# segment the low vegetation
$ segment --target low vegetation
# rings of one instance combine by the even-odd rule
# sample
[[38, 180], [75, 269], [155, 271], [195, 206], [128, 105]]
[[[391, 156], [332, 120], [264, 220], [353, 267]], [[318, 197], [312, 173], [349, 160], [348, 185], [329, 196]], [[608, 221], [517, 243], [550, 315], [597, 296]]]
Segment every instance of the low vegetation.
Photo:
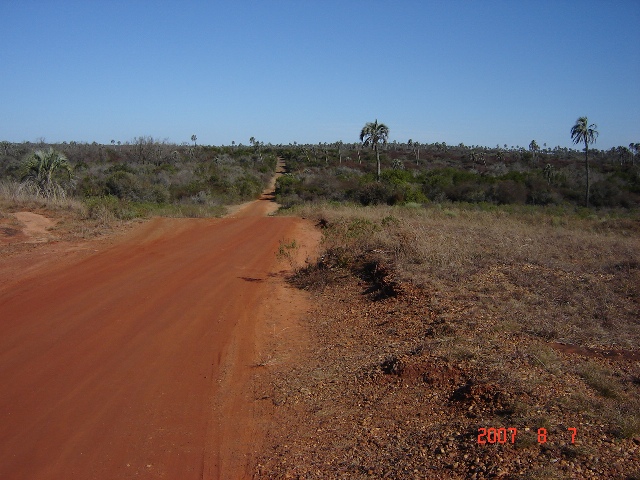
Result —
[[29, 205], [43, 209], [72, 205], [78, 220], [108, 226], [118, 221], [153, 215], [182, 216], [192, 217], [219, 216], [225, 212], [224, 206], [256, 198], [264, 188], [275, 172], [276, 156], [272, 150], [266, 151], [259, 142], [251, 146], [213, 147], [169, 144], [146, 136], [123, 145], [78, 144], [74, 142], [54, 145], [2, 142], [0, 157], [1, 201], [4, 208], [25, 208]]
[[[297, 206], [289, 211], [311, 219], [324, 229], [323, 250], [319, 260], [297, 271], [291, 282], [318, 295], [320, 305], [308, 324], [318, 344], [293, 374], [276, 373], [276, 391], [298, 415], [309, 415], [309, 429], [287, 434], [287, 451], [275, 446], [273, 460], [264, 459], [263, 472], [312, 478], [326, 468], [356, 478], [371, 476], [398, 478], [480, 478], [504, 475], [531, 478], [632, 478], [640, 472], [640, 463], [633, 453], [640, 441], [639, 323], [640, 299], [640, 218], [628, 211], [594, 213], [586, 209], [519, 205], [449, 204], [415, 207], [324, 204]], [[478, 445], [479, 428], [517, 428], [518, 438], [514, 445]], [[543, 427], [550, 439], [542, 444], [536, 435]], [[572, 444], [569, 427], [577, 428], [577, 441]]]
[[[385, 204], [392, 205], [458, 202], [479, 204], [486, 203], [497, 205], [560, 205], [585, 206], [587, 171], [582, 152], [565, 148], [539, 148], [534, 141], [528, 150], [518, 147], [449, 146], [443, 143], [423, 144], [410, 141], [405, 143], [376, 144], [376, 152], [359, 144], [344, 144], [279, 147], [277, 152], [287, 163], [288, 173], [278, 180], [276, 193], [279, 203], [289, 206], [318, 201], [352, 202], [367, 205]], [[636, 148], [618, 147], [605, 151], [589, 148], [589, 205], [598, 208], [637, 208], [640, 204], [640, 167], [636, 164]], [[382, 166], [379, 174], [377, 170], [378, 156]]]

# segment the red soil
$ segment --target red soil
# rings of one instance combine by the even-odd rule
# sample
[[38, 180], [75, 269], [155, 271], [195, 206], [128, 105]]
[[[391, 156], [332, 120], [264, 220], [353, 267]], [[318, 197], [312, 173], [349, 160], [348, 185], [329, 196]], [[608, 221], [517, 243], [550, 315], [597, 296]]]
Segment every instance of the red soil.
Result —
[[[265, 421], [259, 417], [251, 389], [256, 366], [272, 339], [266, 332], [286, 329], [305, 308], [303, 295], [285, 290], [275, 255], [280, 241], [293, 239], [312, 248], [318, 239], [307, 222], [297, 218], [268, 218], [260, 216], [273, 209], [265, 200], [255, 202], [235, 213], [236, 218], [214, 219], [156, 219], [140, 225], [109, 244], [94, 241], [89, 248], [38, 245], [40, 260], [32, 251], [0, 260], [0, 467], [0, 478], [56, 479], [61, 478], [250, 478], [264, 432]], [[48, 248], [53, 257], [41, 254]]]

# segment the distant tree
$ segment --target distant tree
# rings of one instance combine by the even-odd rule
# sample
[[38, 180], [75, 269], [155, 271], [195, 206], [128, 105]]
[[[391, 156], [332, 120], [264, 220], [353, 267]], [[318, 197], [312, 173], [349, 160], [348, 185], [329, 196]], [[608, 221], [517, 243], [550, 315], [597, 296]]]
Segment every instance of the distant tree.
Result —
[[46, 151], [38, 150], [28, 157], [23, 165], [22, 179], [23, 185], [33, 189], [37, 195], [47, 198], [63, 198], [66, 194], [65, 190], [56, 178], [58, 172], [66, 174], [69, 180], [72, 178], [72, 168], [65, 155], [50, 148]]
[[343, 163], [342, 162], [342, 149], [343, 143], [341, 140], [337, 142], [336, 143], [339, 159], [339, 164]]
[[534, 139], [533, 139], [529, 145], [529, 149], [532, 153], [532, 160], [535, 165], [537, 162], [537, 156], [540, 149], [540, 148]]
[[590, 184], [589, 175], [588, 152], [588, 144], [594, 144], [599, 134], [596, 124], [588, 124], [588, 117], [579, 117], [575, 124], [571, 129], [571, 137], [575, 145], [576, 144], [584, 142], [585, 148], [585, 159], [586, 181], [585, 206], [589, 207], [589, 198]]
[[7, 141], [2, 141], [1, 143], [0, 141], [0, 146], [2, 147], [4, 151], [4, 155], [8, 155], [8, 153], [11, 147], [11, 143]]
[[631, 153], [631, 161], [633, 167], [635, 164], [635, 159], [640, 152], [640, 143], [630, 143], [629, 145], [629, 149]]
[[388, 141], [389, 129], [384, 123], [378, 123], [377, 118], [375, 121], [366, 123], [362, 129], [360, 135], [360, 140], [363, 144], [363, 146], [372, 146], [376, 154], [377, 164], [377, 179], [380, 180], [381, 172], [381, 168], [379, 152], [379, 148], [378, 146], [381, 141], [384, 145]]
[[191, 141], [195, 142], [194, 143], [194, 146], [197, 146], [196, 141], [197, 141], [197, 137], [195, 134], [191, 136]]
[[620, 165], [622, 165], [627, 162], [626, 161], [629, 156], [630, 152], [630, 150], [623, 146], [618, 146], [616, 149]]
[[544, 175], [548, 182], [548, 184], [551, 184], [551, 182], [553, 174], [553, 168], [551, 164], [546, 164], [543, 170], [543, 175]]

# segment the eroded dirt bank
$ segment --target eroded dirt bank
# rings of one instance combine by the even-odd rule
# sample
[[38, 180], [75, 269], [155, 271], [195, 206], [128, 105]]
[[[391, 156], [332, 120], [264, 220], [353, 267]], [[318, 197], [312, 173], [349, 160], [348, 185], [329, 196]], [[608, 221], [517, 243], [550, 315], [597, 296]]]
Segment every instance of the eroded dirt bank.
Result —
[[30, 269], [29, 254], [0, 261], [0, 274], [12, 274], [0, 286], [0, 478], [250, 478], [265, 424], [251, 385], [262, 364], [283, 360], [267, 350], [285, 329], [293, 335], [304, 335], [295, 325], [306, 307], [304, 295], [285, 286], [282, 277], [286, 265], [275, 257], [281, 241], [296, 239], [301, 257], [313, 250], [318, 239], [309, 224], [299, 218], [265, 218], [268, 202], [258, 201], [237, 213], [239, 218], [211, 219], [156, 219], [140, 225], [119, 238], [80, 249], [53, 249], [57, 256]]

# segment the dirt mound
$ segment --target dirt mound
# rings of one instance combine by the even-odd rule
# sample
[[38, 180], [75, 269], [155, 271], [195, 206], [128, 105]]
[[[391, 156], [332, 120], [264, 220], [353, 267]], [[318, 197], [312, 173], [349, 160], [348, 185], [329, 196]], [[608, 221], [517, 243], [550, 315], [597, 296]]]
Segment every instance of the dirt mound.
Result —
[[49, 241], [54, 238], [49, 229], [55, 225], [54, 221], [42, 215], [31, 212], [19, 212], [7, 215], [3, 218], [0, 218], [0, 244], [9, 244], [25, 242], [30, 243], [41, 243]]

